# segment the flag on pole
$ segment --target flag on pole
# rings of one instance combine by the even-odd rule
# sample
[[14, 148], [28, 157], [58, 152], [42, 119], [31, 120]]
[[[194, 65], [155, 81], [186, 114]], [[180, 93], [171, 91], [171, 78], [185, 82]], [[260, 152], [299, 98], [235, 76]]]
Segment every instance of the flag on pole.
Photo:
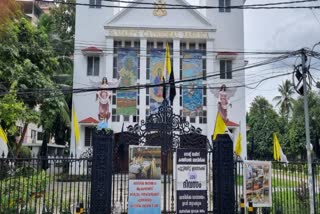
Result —
[[166, 86], [165, 79], [166, 78], [162, 77], [163, 83], [163, 88], [162, 95], [164, 101], [166, 98]]
[[2, 128], [1, 124], [0, 127], [0, 137], [2, 141], [6, 144], [8, 143], [8, 140], [6, 134]]
[[80, 137], [80, 133], [78, 121], [74, 105], [72, 109], [73, 121], [73, 127], [74, 133], [76, 144], [80, 143], [79, 142]]
[[[164, 72], [165, 70], [169, 76], [171, 73], [171, 64], [170, 51], [168, 43], [166, 43], [166, 47], [165, 60], [165, 67]], [[163, 76], [165, 76], [165, 74], [166, 76], [165, 71]]]
[[288, 162], [286, 155], [283, 152], [278, 139], [276, 133], [274, 133], [273, 136], [273, 152], [274, 158], [277, 162], [278, 161], [289, 163]]
[[218, 133], [219, 134], [225, 134], [225, 132], [227, 128], [227, 127], [219, 112], [217, 112], [216, 120], [215, 125], [213, 136], [213, 140], [215, 140]]
[[0, 158], [7, 157], [8, 153], [8, 140], [6, 135], [4, 131], [1, 126], [0, 124]]
[[235, 148], [235, 152], [237, 156], [240, 156], [242, 151], [242, 147], [241, 143], [242, 137], [240, 130], [239, 129], [239, 133], [237, 137]]
[[165, 62], [163, 71], [162, 75], [163, 83], [163, 99], [166, 99], [167, 95], [166, 90], [165, 78], [169, 76], [169, 87], [170, 85], [169, 96], [170, 103], [172, 106], [174, 98], [176, 95], [176, 91], [174, 79], [174, 73], [172, 70], [170, 53], [170, 49], [168, 43], [166, 43]]
[[171, 105], [173, 105], [173, 101], [176, 95], [176, 90], [174, 76], [174, 72], [172, 70], [171, 64], [170, 51], [168, 43], [166, 45], [166, 66], [167, 72], [169, 76], [170, 89], [169, 94], [169, 98]]

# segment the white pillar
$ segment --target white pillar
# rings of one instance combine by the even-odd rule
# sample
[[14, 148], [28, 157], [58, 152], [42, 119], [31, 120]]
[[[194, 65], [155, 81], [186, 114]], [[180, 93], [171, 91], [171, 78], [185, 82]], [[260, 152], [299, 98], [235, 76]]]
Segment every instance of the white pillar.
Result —
[[[207, 138], [210, 139], [213, 133], [217, 109], [217, 103], [216, 105], [217, 100], [213, 93], [212, 93], [210, 89], [208, 89], [207, 92]], [[215, 73], [214, 62], [215, 62], [214, 57], [213, 50], [214, 44], [213, 40], [207, 40], [206, 45], [206, 58], [207, 56], [206, 65], [206, 72], [210, 74]], [[210, 83], [216, 78], [207, 78], [208, 87], [210, 87]]]
[[[141, 38], [140, 41], [140, 83], [141, 85], [145, 85], [146, 83], [146, 76], [147, 58], [147, 41], [145, 38]], [[140, 105], [139, 112], [139, 119], [141, 120], [145, 120], [146, 118], [146, 89], [144, 88], [142, 89], [140, 89], [140, 94], [139, 101]]]
[[[178, 39], [174, 39], [173, 42], [173, 69], [175, 80], [180, 80], [180, 40]], [[179, 85], [176, 85], [176, 95], [173, 104], [173, 113], [179, 115], [180, 113], [180, 90], [177, 86]]]
[[[106, 43], [105, 62], [105, 70], [103, 74], [103, 76], [107, 77], [108, 81], [111, 81], [113, 78], [113, 57], [114, 39], [111, 37], [107, 37], [106, 39]], [[115, 128], [112, 121], [112, 98], [109, 107], [110, 117], [108, 121], [108, 125], [110, 129], [111, 127], [116, 132]], [[110, 92], [112, 96], [112, 91], [110, 91]]]
[[112, 80], [113, 76], [113, 53], [114, 43], [114, 39], [110, 37], [107, 37], [106, 42], [105, 62], [105, 69], [104, 74], [107, 78], [108, 80]]

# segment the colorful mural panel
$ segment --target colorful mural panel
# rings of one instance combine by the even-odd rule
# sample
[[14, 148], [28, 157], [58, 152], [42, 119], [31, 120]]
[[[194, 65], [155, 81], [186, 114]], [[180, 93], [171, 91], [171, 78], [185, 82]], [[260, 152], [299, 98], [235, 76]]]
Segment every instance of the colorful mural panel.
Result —
[[[150, 84], [159, 84], [163, 81], [161, 76], [163, 72], [165, 60], [165, 50], [163, 49], [152, 49], [150, 55]], [[153, 113], [157, 112], [159, 107], [163, 100], [163, 90], [162, 86], [158, 86], [160, 87], [156, 87], [150, 88], [149, 94], [150, 92], [150, 112]]]
[[[138, 76], [138, 56], [136, 51], [132, 49], [126, 48], [122, 48], [118, 50], [118, 63], [117, 65], [120, 78], [120, 87], [137, 85], [136, 84]], [[124, 91], [117, 91], [117, 115], [135, 115], [137, 106], [137, 90], [126, 90]]]
[[[193, 117], [198, 116], [202, 110], [203, 102], [203, 93], [202, 86], [203, 80], [197, 80], [190, 82], [184, 82], [183, 85], [182, 95], [183, 101], [183, 112], [184, 116], [188, 116]], [[187, 52], [183, 53], [182, 66], [182, 79], [190, 79], [195, 78], [202, 77], [203, 73], [202, 72], [202, 52], [191, 51], [193, 52]]]

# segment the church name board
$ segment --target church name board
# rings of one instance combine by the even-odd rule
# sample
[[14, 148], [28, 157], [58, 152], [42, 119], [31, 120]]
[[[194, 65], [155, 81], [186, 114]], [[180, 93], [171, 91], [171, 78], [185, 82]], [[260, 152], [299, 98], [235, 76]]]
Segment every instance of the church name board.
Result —
[[111, 29], [107, 30], [107, 36], [114, 37], [129, 37], [150, 38], [175, 38], [194, 39], [208, 39], [211, 37], [210, 32], [198, 31], [177, 31], [157, 30], [143, 30], [123, 29]]

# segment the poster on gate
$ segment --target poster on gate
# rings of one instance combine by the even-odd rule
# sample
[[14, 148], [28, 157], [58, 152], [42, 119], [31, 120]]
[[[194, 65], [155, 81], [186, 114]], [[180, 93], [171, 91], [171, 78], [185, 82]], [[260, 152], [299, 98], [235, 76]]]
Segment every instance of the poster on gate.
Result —
[[177, 164], [176, 168], [177, 190], [177, 214], [194, 213], [207, 213], [207, 151], [204, 149], [177, 149]]
[[272, 203], [271, 180], [271, 174], [272, 170], [270, 161], [244, 161], [244, 172], [243, 176], [244, 188], [244, 196], [245, 202], [248, 206], [249, 201], [253, 202], [253, 207], [271, 207]]
[[161, 210], [161, 146], [134, 146], [130, 145], [129, 150], [129, 188], [128, 211], [129, 214], [139, 214], [143, 213], [154, 214], [160, 214]]

